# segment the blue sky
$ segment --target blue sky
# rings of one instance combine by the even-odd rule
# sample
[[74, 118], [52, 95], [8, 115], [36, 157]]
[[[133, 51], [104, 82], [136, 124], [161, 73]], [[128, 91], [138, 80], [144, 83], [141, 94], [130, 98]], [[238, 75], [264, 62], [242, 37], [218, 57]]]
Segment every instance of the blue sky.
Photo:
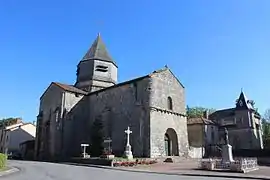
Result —
[[121, 0], [111, 1], [100, 0], [96, 1], [82, 0], [70, 1], [54, 0], [40, 1], [2, 0], [0, 4], [0, 75], [1, 79], [0, 98], [0, 118], [9, 117], [21, 117], [26, 121], [34, 121], [38, 112], [39, 98], [52, 80], [70, 84], [75, 83], [76, 66], [100, 31], [110, 53], [119, 66], [119, 81], [123, 81], [143, 75], [168, 65], [186, 87], [186, 101], [189, 106], [201, 106], [218, 109], [232, 107], [242, 87], [248, 98], [255, 100], [261, 114], [269, 107], [270, 85], [269, 86], [270, 68], [270, 1], [236, 0], [217, 1], [197, 0], [190, 1], [174, 0], [161, 1], [155, 0], [139, 0], [133, 1]]

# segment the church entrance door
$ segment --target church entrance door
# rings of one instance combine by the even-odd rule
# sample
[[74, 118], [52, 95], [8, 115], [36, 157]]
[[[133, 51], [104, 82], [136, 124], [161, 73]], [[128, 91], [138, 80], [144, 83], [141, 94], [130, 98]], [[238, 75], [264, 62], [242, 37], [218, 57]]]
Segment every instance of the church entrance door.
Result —
[[174, 129], [170, 128], [168, 128], [164, 136], [165, 150], [165, 155], [168, 156], [179, 156], [178, 142], [178, 138], [176, 133]]
[[170, 156], [171, 152], [170, 140], [168, 134], [166, 133], [164, 138], [165, 144], [165, 150], [166, 156]]

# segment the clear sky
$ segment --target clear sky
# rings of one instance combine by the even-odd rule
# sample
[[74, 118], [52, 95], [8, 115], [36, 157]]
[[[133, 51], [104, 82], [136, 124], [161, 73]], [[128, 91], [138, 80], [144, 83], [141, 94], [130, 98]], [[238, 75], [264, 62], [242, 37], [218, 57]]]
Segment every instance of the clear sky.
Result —
[[270, 87], [269, 83], [270, 71], [270, 1], [238, 0], [211, 1], [203, 0], [166, 0], [138, 0], [134, 1], [124, 0], [75, 0], [48, 0], [44, 1], [28, 0], [1, 0], [0, 5], [0, 75], [1, 79], [0, 98], [0, 118], [9, 117], [21, 117], [26, 121], [34, 121], [38, 112], [39, 98], [52, 81], [56, 81], [71, 84], [75, 83], [76, 71], [76, 66], [96, 37], [99, 31], [106, 44], [111, 55], [117, 63], [119, 68], [119, 81], [123, 81], [143, 75], [168, 65], [186, 88], [186, 101], [189, 106], [201, 106], [220, 109], [234, 106], [235, 101], [238, 97], [242, 87], [248, 98], [255, 100], [261, 114], [270, 106]]

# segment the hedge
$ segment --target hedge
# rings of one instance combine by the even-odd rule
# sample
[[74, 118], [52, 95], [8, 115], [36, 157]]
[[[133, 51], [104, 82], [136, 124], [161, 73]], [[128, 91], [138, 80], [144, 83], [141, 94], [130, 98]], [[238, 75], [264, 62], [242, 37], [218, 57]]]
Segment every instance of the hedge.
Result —
[[0, 153], [0, 169], [5, 167], [6, 165], [7, 160], [7, 156], [4, 154]]

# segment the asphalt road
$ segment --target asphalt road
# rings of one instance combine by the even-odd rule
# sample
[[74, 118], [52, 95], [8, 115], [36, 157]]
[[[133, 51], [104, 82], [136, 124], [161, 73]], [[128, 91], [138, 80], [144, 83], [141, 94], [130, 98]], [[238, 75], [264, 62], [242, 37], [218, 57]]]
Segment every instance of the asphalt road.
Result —
[[9, 165], [20, 168], [20, 171], [10, 175], [0, 177], [0, 180], [92, 180], [138, 180], [142, 179], [151, 180], [193, 180], [198, 179], [207, 180], [205, 179], [212, 180], [218, 179], [221, 180], [229, 180], [226, 178], [195, 177], [189, 176], [167, 175], [146, 173], [140, 173], [123, 171], [89, 167], [78, 166], [59, 164], [41, 162], [19, 161], [9, 161]]

